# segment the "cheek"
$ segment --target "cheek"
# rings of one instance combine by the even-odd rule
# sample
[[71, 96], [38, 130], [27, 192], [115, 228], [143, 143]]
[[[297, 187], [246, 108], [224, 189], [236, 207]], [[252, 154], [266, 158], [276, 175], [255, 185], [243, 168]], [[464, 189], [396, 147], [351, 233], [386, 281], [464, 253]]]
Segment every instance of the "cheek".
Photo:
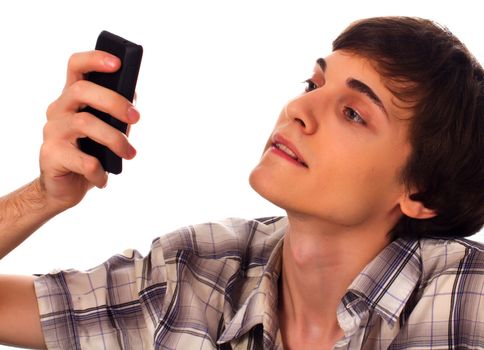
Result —
[[350, 142], [340, 143], [340, 147], [336, 147], [325, 152], [326, 156], [318, 159], [317, 169], [311, 186], [322, 202], [326, 200], [341, 204], [350, 203], [357, 206], [361, 203], [367, 205], [374, 205], [369, 202], [388, 202], [385, 198], [390, 194], [397, 193], [396, 188], [400, 188], [398, 175], [403, 162], [398, 154], [380, 144], [364, 145]]
[[372, 146], [366, 154], [361, 154], [357, 157], [353, 159], [353, 179], [349, 179], [347, 186], [360, 195], [368, 204], [384, 210], [389, 206], [393, 206], [400, 196], [404, 188], [400, 180], [400, 172], [406, 161], [406, 152], [402, 152], [401, 147], [394, 147], [391, 142]]

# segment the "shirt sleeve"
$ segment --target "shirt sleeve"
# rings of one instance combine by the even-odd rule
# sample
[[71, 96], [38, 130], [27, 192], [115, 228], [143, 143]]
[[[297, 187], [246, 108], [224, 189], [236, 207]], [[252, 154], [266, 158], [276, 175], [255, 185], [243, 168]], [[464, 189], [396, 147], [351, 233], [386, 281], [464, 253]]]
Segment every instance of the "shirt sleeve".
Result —
[[40, 276], [35, 281], [35, 286], [44, 337], [48, 349], [152, 349], [154, 329], [163, 312], [163, 303], [166, 290], [166, 270], [162, 251], [159, 240], [155, 240], [148, 255], [143, 258], [137, 251], [131, 250], [112, 257], [104, 263], [88, 271], [67, 270]]

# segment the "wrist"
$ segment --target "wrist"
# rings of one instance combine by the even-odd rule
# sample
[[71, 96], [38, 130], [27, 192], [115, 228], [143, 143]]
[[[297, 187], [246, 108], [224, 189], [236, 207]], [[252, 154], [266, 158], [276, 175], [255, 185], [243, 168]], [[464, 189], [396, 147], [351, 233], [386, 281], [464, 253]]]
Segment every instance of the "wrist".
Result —
[[26, 186], [28, 186], [31, 193], [34, 210], [38, 210], [41, 212], [49, 219], [66, 210], [73, 206], [70, 205], [61, 200], [56, 199], [55, 197], [51, 195], [43, 179], [42, 175]]
[[0, 259], [13, 249], [46, 222], [58, 213], [60, 210], [49, 204], [38, 178], [30, 183], [7, 195], [0, 198]]

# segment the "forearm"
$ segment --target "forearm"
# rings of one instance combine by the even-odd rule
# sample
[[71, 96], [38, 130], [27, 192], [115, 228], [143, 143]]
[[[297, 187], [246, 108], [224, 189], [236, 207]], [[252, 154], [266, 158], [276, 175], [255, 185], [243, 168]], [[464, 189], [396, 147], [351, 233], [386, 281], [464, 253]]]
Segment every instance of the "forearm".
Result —
[[34, 276], [12, 276], [0, 275], [0, 344], [10, 345], [24, 348], [42, 349], [46, 348], [41, 328], [40, 318], [36, 295], [34, 287]]
[[0, 198], [0, 260], [22, 242], [47, 221], [51, 218], [56, 215], [58, 211], [54, 210], [48, 203], [41, 186], [40, 180], [37, 179], [32, 182], [13, 192], [5, 196]]
[[[38, 349], [45, 348], [40, 322], [40, 318], [37, 303], [34, 287], [34, 276], [0, 276], [0, 344], [4, 344]], [[44, 223], [56, 214], [47, 201], [39, 179], [36, 180], [5, 196], [0, 198], [0, 259], [2, 258], [17, 246]]]

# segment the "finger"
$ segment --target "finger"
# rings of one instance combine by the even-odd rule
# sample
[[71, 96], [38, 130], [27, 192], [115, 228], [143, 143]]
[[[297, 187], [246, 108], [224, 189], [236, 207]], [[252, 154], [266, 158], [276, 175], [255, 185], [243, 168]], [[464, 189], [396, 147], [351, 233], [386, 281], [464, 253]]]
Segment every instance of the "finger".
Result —
[[89, 72], [95, 71], [102, 72], [115, 72], [121, 66], [121, 62], [119, 58], [104, 51], [95, 50], [85, 52], [75, 53], [69, 58], [65, 88], [71, 85], [75, 82], [84, 78], [84, 75]]
[[59, 177], [68, 175], [71, 173], [75, 173], [84, 177], [88, 182], [97, 187], [102, 188], [106, 185], [108, 176], [97, 159], [81, 151], [69, 143], [49, 142], [45, 142], [42, 146], [40, 154], [43, 166], [43, 169], [49, 169], [48, 173], [55, 177]]
[[61, 111], [72, 112], [76, 112], [88, 105], [98, 110], [105, 112], [123, 122], [130, 124], [136, 123], [140, 119], [140, 114], [130, 102], [123, 96], [111, 90], [88, 81], [81, 80], [74, 83], [64, 91], [64, 92], [53, 104], [52, 109], [50, 105], [48, 112], [48, 117], [62, 116], [64, 113]]
[[44, 141], [55, 140], [62, 140], [70, 143], [76, 147], [78, 138], [88, 137], [101, 144], [107, 147], [120, 157], [127, 159], [131, 159], [136, 155], [136, 151], [130, 144], [125, 134], [89, 113], [85, 112], [80, 112], [63, 118], [49, 121], [44, 127]]
[[132, 145], [130, 144], [126, 135], [118, 130], [94, 116], [85, 112], [80, 112], [73, 116], [71, 119], [74, 128], [79, 132], [78, 137], [88, 137], [97, 142], [107, 147], [117, 155], [122, 158], [130, 160], [135, 157], [136, 151]]

